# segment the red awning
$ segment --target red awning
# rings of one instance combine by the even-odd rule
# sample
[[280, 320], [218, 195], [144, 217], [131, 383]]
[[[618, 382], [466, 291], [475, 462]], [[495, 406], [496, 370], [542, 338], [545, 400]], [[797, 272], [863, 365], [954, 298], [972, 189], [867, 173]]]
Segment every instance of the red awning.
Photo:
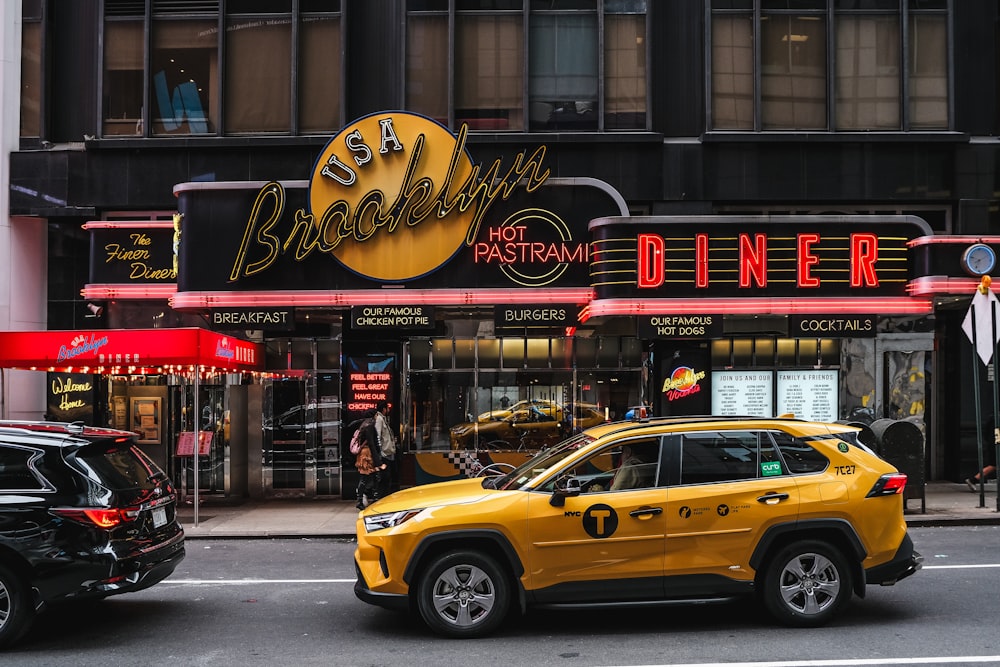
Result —
[[220, 372], [250, 372], [263, 370], [263, 350], [261, 345], [199, 328], [178, 328], [174, 329], [120, 329], [77, 331], [0, 331], [0, 368], [69, 372], [126, 374], [167, 373], [183, 374], [197, 369]]

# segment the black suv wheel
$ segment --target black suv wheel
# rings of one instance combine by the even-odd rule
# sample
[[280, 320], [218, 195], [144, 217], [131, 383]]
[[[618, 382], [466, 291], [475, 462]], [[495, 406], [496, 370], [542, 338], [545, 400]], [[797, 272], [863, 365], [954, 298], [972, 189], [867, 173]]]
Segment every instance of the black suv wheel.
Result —
[[0, 647], [7, 646], [15, 641], [26, 632], [34, 615], [27, 589], [14, 573], [5, 566], [0, 564]]
[[417, 584], [417, 603], [422, 618], [432, 630], [442, 635], [459, 638], [476, 637], [486, 635], [494, 631], [504, 619], [509, 605], [510, 587], [506, 574], [493, 558], [477, 551], [456, 551], [444, 554], [434, 559], [423, 572]]
[[765, 568], [761, 593], [764, 605], [777, 620], [789, 626], [812, 627], [824, 624], [850, 599], [853, 589], [850, 569], [846, 560], [839, 550], [824, 541], [805, 540], [795, 542], [781, 549]]

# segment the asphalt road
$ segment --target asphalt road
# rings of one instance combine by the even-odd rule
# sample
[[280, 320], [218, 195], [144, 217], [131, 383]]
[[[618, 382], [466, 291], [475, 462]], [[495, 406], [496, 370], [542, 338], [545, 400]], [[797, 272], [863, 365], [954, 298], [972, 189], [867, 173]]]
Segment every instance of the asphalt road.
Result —
[[352, 542], [344, 540], [189, 540], [187, 559], [171, 578], [151, 589], [98, 602], [59, 608], [42, 615], [21, 644], [0, 655], [0, 665], [37, 666], [184, 665], [297, 666], [320, 665], [410, 665], [422, 667], [485, 665], [706, 665], [723, 664], [763, 667], [818, 667], [851, 664], [1000, 664], [1000, 526], [912, 528], [915, 544], [925, 557], [925, 569], [894, 587], [873, 588], [830, 626], [807, 630], [778, 627], [752, 602], [625, 611], [573, 612], [536, 611], [510, 623], [496, 636], [479, 640], [445, 640], [430, 635], [417, 620], [362, 604], [353, 596]]

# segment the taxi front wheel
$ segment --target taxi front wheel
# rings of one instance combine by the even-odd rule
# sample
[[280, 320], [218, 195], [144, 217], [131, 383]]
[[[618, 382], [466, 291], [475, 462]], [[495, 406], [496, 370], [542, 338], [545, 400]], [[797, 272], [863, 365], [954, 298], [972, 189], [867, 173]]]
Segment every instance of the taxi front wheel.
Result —
[[421, 616], [430, 629], [441, 635], [458, 638], [466, 638], [484, 636], [496, 630], [503, 621], [509, 607], [510, 585], [505, 571], [493, 558], [482, 552], [461, 550], [444, 553], [432, 560], [423, 571], [417, 587], [417, 604]]
[[803, 540], [788, 545], [777, 552], [765, 569], [761, 594], [764, 605], [776, 619], [786, 625], [801, 627], [816, 627], [828, 622], [850, 599], [853, 589], [849, 564], [839, 550], [826, 542], [814, 540]]

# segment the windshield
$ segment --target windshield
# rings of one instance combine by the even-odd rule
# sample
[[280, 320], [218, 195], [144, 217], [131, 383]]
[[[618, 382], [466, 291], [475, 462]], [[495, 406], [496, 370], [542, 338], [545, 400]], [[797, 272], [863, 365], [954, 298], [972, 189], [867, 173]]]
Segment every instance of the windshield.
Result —
[[485, 479], [483, 483], [484, 488], [491, 488], [507, 490], [520, 488], [548, 470], [555, 465], [584, 446], [596, 440], [591, 436], [581, 433], [550, 448], [541, 450], [540, 452], [517, 468], [504, 475]]

